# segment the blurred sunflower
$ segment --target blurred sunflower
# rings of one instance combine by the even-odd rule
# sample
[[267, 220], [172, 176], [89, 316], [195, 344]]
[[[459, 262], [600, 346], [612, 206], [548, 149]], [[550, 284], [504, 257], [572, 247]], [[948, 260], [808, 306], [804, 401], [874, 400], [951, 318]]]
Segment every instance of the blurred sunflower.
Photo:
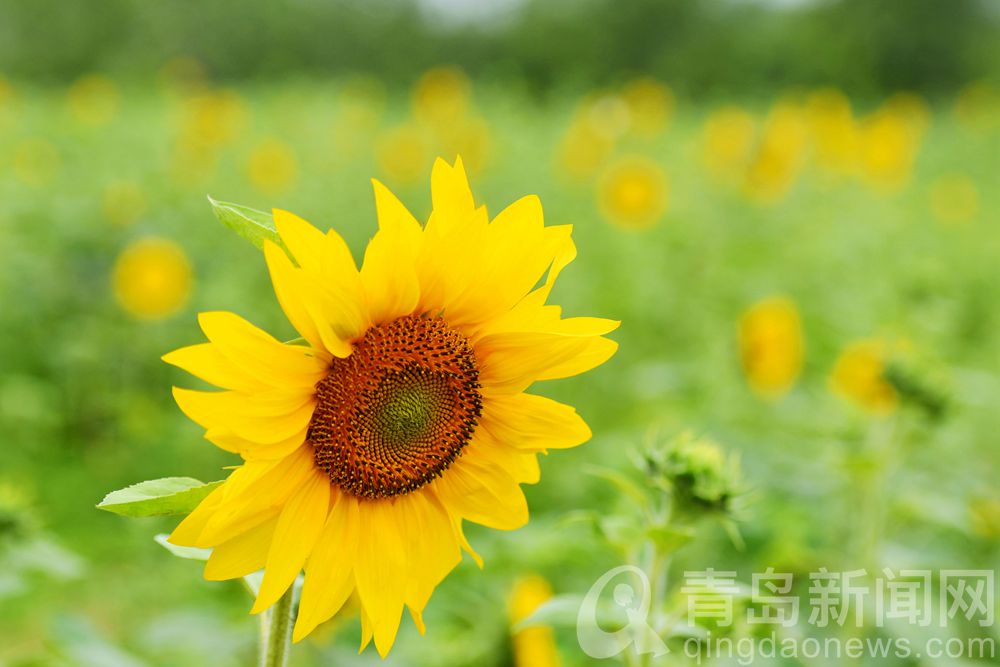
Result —
[[958, 224], [968, 222], [975, 219], [978, 215], [980, 210], [980, 200], [979, 191], [974, 181], [969, 177], [963, 174], [951, 174], [940, 177], [932, 183], [930, 190], [930, 209], [936, 219], [942, 223], [951, 224]]
[[823, 168], [834, 175], [844, 175], [852, 172], [856, 168], [858, 153], [858, 129], [853, 113], [850, 101], [844, 93], [835, 89], [823, 89], [815, 92], [806, 101], [806, 113], [811, 125], [813, 145], [817, 163]]
[[452, 66], [443, 66], [428, 70], [417, 82], [412, 93], [412, 103], [414, 114], [418, 120], [437, 129], [447, 129], [451, 124], [461, 121], [468, 111], [471, 97], [471, 83], [465, 73], [460, 68]]
[[883, 415], [895, 412], [899, 402], [899, 395], [887, 376], [889, 353], [889, 344], [881, 339], [863, 339], [853, 343], [845, 349], [837, 360], [830, 376], [830, 384], [834, 391], [868, 412]]
[[808, 144], [808, 125], [804, 112], [798, 105], [782, 101], [776, 104], [769, 114], [756, 153], [751, 161], [744, 178], [744, 192], [753, 200], [760, 203], [773, 204], [784, 198], [797, 179]]
[[898, 95], [891, 98], [862, 125], [860, 137], [860, 151], [862, 174], [871, 187], [883, 194], [893, 194], [904, 188], [909, 182], [923, 136], [930, 121], [930, 116], [925, 104], [921, 99], [911, 95]]
[[798, 309], [790, 299], [782, 297], [770, 297], [754, 304], [741, 316], [738, 327], [739, 350], [744, 371], [751, 387], [758, 395], [775, 399], [787, 392], [795, 382], [801, 371], [804, 346]]
[[634, 229], [648, 228], [656, 223], [667, 211], [669, 189], [666, 175], [660, 166], [648, 159], [636, 157], [630, 157], [621, 160], [610, 167], [600, 183], [598, 194], [600, 209], [608, 220], [622, 227]]
[[757, 135], [757, 122], [750, 113], [737, 106], [727, 106], [712, 112], [706, 121], [703, 133], [702, 148], [703, 160], [711, 176], [719, 181], [734, 182], [743, 171], [750, 158]]
[[115, 264], [112, 279], [114, 294], [121, 306], [130, 314], [140, 319], [161, 319], [178, 311], [187, 301], [192, 285], [192, 269], [184, 252], [176, 243], [162, 238], [148, 237], [132, 243], [119, 256]]
[[[554, 633], [551, 627], [540, 625], [514, 630], [512, 635], [513, 663], [515, 667], [557, 667], [561, 664], [558, 655]], [[517, 580], [514, 585], [509, 604], [510, 626], [515, 627], [530, 616], [543, 604], [552, 598], [553, 592], [547, 580], [539, 575], [528, 575]]]
[[75, 120], [83, 125], [96, 126], [104, 125], [112, 121], [118, 112], [120, 100], [120, 92], [114, 81], [103, 75], [92, 74], [83, 76], [70, 86], [67, 96], [67, 102], [71, 113]]
[[283, 596], [304, 566], [305, 578], [293, 639], [298, 641], [334, 614], [354, 590], [361, 604], [362, 649], [372, 640], [383, 657], [393, 644], [405, 605], [422, 632], [422, 613], [435, 587], [460, 561], [462, 548], [474, 555], [463, 534], [463, 519], [498, 529], [514, 529], [528, 522], [528, 507], [519, 485], [539, 480], [537, 454], [549, 448], [573, 447], [589, 439], [590, 430], [573, 408], [524, 391], [535, 381], [568, 377], [591, 369], [612, 357], [617, 344], [602, 336], [619, 326], [615, 321], [588, 317], [562, 319], [560, 307], [544, 304], [558, 275], [575, 255], [570, 226], [545, 227], [538, 197], [523, 197], [489, 221], [485, 207], [476, 207], [460, 160], [453, 167], [438, 159], [432, 171], [432, 213], [424, 228], [382, 184], [374, 183], [379, 230], [369, 244], [359, 272], [343, 239], [332, 230], [325, 234], [292, 214], [275, 210], [275, 225], [291, 257], [274, 243], [265, 242], [265, 257], [280, 305], [305, 342], [284, 344], [232, 313], [204, 312], [199, 321], [210, 342], [177, 350], [163, 359], [226, 390], [219, 393], [174, 389], [179, 406], [216, 445], [246, 460], [172, 532], [171, 543], [214, 549], [204, 572], [209, 580], [233, 579], [263, 568], [265, 574], [252, 612], [262, 612]]
[[298, 163], [294, 150], [287, 144], [279, 140], [271, 138], [263, 141], [254, 148], [249, 157], [247, 164], [247, 171], [250, 181], [257, 190], [263, 193], [276, 194], [285, 191], [294, 185], [298, 171]]
[[409, 123], [387, 130], [377, 140], [377, 156], [380, 170], [387, 178], [400, 183], [411, 183], [417, 180], [424, 171], [431, 158], [431, 147], [428, 138], [419, 126]]
[[623, 88], [622, 97], [629, 111], [631, 131], [640, 136], [650, 138], [657, 136], [667, 127], [675, 107], [675, 97], [671, 89], [666, 85], [652, 78], [640, 78], [629, 83]]

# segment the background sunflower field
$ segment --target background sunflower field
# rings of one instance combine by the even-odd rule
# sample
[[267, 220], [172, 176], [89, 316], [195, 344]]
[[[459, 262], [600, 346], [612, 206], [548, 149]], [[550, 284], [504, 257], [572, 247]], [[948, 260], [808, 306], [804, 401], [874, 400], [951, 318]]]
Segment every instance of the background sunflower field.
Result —
[[[657, 474], [688, 476], [707, 512], [670, 566], [669, 600], [683, 608], [685, 570], [736, 570], [742, 583], [769, 567], [806, 578], [817, 569], [997, 570], [1000, 551], [1000, 7], [989, 0], [630, 0], [395, 1], [138, 3], [131, 0], [3, 0], [0, 9], [0, 425], [0, 667], [140, 667], [253, 664], [257, 638], [240, 585], [202, 581], [198, 562], [171, 557], [152, 537], [173, 528], [174, 519], [125, 520], [93, 509], [104, 493], [142, 479], [178, 475], [217, 480], [233, 458], [209, 445], [175, 407], [169, 389], [183, 377], [158, 357], [200, 339], [194, 315], [203, 310], [230, 309], [288, 340], [295, 336], [280, 314], [260, 253], [216, 222], [205, 195], [262, 209], [284, 208], [341, 233], [359, 259], [375, 223], [370, 177], [382, 179], [422, 219], [430, 209], [429, 176], [433, 158], [462, 156], [476, 194], [493, 214], [526, 192], [540, 195], [549, 224], [572, 223], [579, 254], [555, 292], [567, 315], [592, 313], [621, 320], [616, 357], [585, 377], [551, 383], [550, 396], [576, 406], [595, 432], [591, 443], [544, 457], [542, 483], [526, 488], [533, 521], [512, 534], [467, 530], [488, 565], [482, 573], [468, 558], [437, 590], [428, 608], [426, 638], [406, 622], [387, 665], [601, 665], [581, 651], [571, 624], [515, 625], [552, 597], [584, 592], [640, 538], [627, 528], [637, 486], [661, 494]], [[357, 655], [358, 619], [348, 609], [296, 648], [291, 665], [382, 665], [374, 650]], [[1000, 639], [998, 628], [959, 624], [946, 627], [860, 627], [856, 635]], [[643, 467], [634, 462], [687, 432], [717, 444]], [[861, 660], [870, 664], [947, 664], [912, 656]], [[678, 643], [654, 664], [689, 664]], [[996, 663], [995, 657], [955, 657], [947, 665]], [[759, 658], [761, 664], [826, 664]]]

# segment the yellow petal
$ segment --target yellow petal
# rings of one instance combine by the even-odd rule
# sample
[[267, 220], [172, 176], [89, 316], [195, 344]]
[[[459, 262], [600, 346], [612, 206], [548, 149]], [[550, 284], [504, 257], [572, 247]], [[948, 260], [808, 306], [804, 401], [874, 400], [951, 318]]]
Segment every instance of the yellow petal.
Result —
[[522, 393], [521, 394], [492, 396], [484, 402], [480, 430], [496, 441], [523, 449], [534, 450], [574, 447], [590, 439], [592, 431], [572, 407], [541, 396]]
[[457, 158], [454, 167], [439, 157], [433, 165], [431, 179], [433, 212], [427, 230], [447, 232], [462, 224], [475, 209], [475, 204], [468, 180], [461, 158]]
[[372, 178], [379, 229], [398, 234], [408, 239], [417, 240], [422, 231], [420, 225], [409, 211], [390, 190], [379, 181]]
[[162, 356], [162, 360], [218, 387], [246, 392], [252, 392], [266, 389], [268, 385], [233, 363], [212, 343], [204, 343], [178, 349]]
[[297, 642], [306, 636], [319, 624], [329, 619], [339, 611], [355, 587], [353, 571], [359, 537], [359, 516], [357, 500], [352, 496], [334, 491], [337, 498], [315, 547], [306, 564], [305, 577], [299, 611], [293, 634], [293, 641]]
[[259, 570], [264, 567], [275, 529], [277, 519], [271, 519], [215, 547], [205, 567], [204, 576], [206, 580], [219, 581], [241, 577]]
[[224, 492], [224, 501], [216, 510], [200, 534], [195, 546], [206, 548], [213, 547], [224, 542], [277, 515], [288, 503], [290, 498], [317, 474], [310, 448], [303, 447], [284, 459], [275, 462], [265, 461], [249, 461], [235, 471], [221, 488]]
[[372, 238], [366, 250], [361, 276], [371, 311], [373, 323], [381, 324], [413, 312], [417, 305], [420, 294], [415, 262], [419, 248], [420, 232], [418, 226], [414, 233], [395, 231], [403, 225], [396, 224], [393, 229], [383, 228]]
[[226, 358], [246, 372], [273, 387], [294, 388], [312, 388], [327, 372], [329, 359], [324, 355], [318, 356], [315, 350], [300, 346], [284, 344], [244, 319], [232, 313], [221, 311], [199, 313], [199, 323], [208, 338]]
[[307, 429], [302, 430], [287, 439], [273, 443], [260, 443], [245, 439], [225, 427], [216, 427], [207, 430], [205, 434], [206, 439], [223, 449], [238, 454], [246, 460], [257, 459], [272, 460], [284, 458], [306, 442], [307, 434]]
[[311, 271], [319, 272], [322, 264], [322, 257], [321, 253], [324, 243], [324, 236], [322, 232], [306, 221], [293, 213], [275, 208], [272, 212], [275, 225], [278, 233], [299, 266]]
[[617, 342], [598, 336], [581, 336], [531, 332], [512, 332], [488, 335], [476, 344], [476, 352], [480, 362], [480, 380], [486, 394], [512, 394], [521, 392], [536, 381], [568, 377], [582, 373], [607, 361], [617, 349]]
[[398, 497], [393, 510], [399, 513], [400, 522], [405, 532], [404, 538], [409, 547], [407, 559], [407, 580], [405, 600], [419, 628], [422, 623], [421, 613], [435, 588], [461, 560], [461, 550], [452, 530], [450, 516], [432, 491], [423, 490]]
[[200, 535], [222, 502], [225, 493], [223, 485], [214, 490], [200, 502], [198, 506], [177, 526], [168, 538], [168, 542], [180, 546], [195, 547]]
[[304, 282], [282, 249], [272, 242], [265, 240], [264, 247], [265, 257], [270, 273], [276, 296], [287, 318], [299, 333], [316, 350], [325, 350], [333, 356], [342, 357], [349, 356], [351, 349], [349, 343], [343, 340], [331, 341], [324, 341], [317, 323], [318, 313], [311, 313], [306, 299], [310, 290], [304, 286]]
[[314, 402], [313, 397], [279, 392], [265, 394], [247, 395], [234, 392], [202, 392], [174, 387], [172, 395], [183, 412], [191, 419], [208, 430], [221, 429], [229, 430], [244, 439], [263, 444], [276, 443], [293, 437], [307, 427], [312, 417]]
[[406, 589], [408, 546], [403, 538], [404, 529], [390, 500], [360, 502], [360, 534], [358, 548], [358, 556], [355, 566], [357, 589], [363, 607], [370, 621], [377, 650], [384, 658], [393, 644], [400, 623]]
[[265, 573], [252, 613], [259, 613], [274, 604], [292, 584], [309, 556], [327, 519], [330, 495], [330, 479], [317, 469], [312, 476], [289, 501], [282, 510], [278, 518], [271, 547], [268, 552]]
[[540, 469], [537, 458], [537, 452], [526, 449], [519, 449], [501, 441], [495, 440], [488, 434], [478, 430], [474, 440], [463, 451], [463, 457], [473, 461], [482, 461], [490, 465], [502, 468], [518, 483], [536, 484], [540, 479]]
[[460, 457], [431, 485], [435, 492], [450, 512], [457, 513], [466, 519], [489, 527], [504, 530], [517, 529], [528, 522], [528, 508], [523, 493], [515, 480], [501, 468], [494, 465], [476, 462]]

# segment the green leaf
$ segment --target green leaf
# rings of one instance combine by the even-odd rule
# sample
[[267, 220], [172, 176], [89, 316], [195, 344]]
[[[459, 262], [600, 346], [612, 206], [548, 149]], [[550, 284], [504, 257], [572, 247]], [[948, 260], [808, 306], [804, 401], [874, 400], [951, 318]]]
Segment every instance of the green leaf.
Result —
[[172, 477], [142, 482], [107, 494], [97, 508], [124, 516], [139, 517], [172, 515], [189, 513], [215, 488], [223, 482], [218, 481], [207, 484], [193, 478], [181, 477]]
[[236, 204], [218, 201], [209, 196], [208, 199], [217, 218], [226, 226], [247, 240], [259, 249], [263, 249], [264, 241], [269, 240], [285, 248], [277, 232], [271, 214]]
[[211, 554], [211, 550], [199, 548], [174, 545], [168, 541], [169, 536], [166, 534], [158, 534], [153, 538], [157, 543], [169, 551], [175, 556], [186, 559], [203, 561], [207, 561]]

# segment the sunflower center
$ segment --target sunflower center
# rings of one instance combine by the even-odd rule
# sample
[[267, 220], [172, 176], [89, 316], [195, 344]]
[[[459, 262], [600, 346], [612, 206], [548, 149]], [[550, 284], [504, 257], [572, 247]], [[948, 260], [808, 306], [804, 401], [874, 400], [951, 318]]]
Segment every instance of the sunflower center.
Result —
[[308, 431], [308, 439], [313, 446], [315, 463], [342, 489], [358, 497], [376, 499], [408, 493], [430, 482], [453, 462], [472, 437], [482, 408], [477, 362], [468, 340], [440, 319], [408, 316], [369, 329], [347, 358], [334, 360], [329, 374], [316, 385], [317, 404]]

